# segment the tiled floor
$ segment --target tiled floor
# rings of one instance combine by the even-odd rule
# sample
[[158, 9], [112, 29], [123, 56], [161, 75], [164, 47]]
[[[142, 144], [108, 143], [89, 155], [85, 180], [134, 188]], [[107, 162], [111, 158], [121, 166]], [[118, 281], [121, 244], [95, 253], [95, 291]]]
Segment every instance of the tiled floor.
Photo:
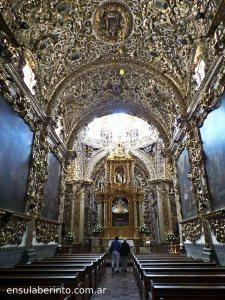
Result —
[[102, 295], [93, 295], [90, 300], [98, 300], [96, 299], [103, 300], [140, 300], [139, 296], [135, 280], [134, 281], [133, 271], [131, 267], [128, 268], [128, 272], [124, 273], [120, 272], [113, 275], [111, 272], [111, 268], [107, 267], [106, 273], [105, 276], [98, 286], [97, 291], [99, 287], [100, 288], [107, 288], [106, 292]]

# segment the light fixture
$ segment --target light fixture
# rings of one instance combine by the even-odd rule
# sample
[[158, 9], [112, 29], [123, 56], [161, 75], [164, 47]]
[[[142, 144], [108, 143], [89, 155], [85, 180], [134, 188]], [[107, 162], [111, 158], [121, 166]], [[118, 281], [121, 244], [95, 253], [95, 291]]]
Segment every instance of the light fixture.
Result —
[[120, 75], [120, 76], [124, 76], [125, 72], [125, 70], [124, 69], [120, 69], [120, 73], [119, 71]]

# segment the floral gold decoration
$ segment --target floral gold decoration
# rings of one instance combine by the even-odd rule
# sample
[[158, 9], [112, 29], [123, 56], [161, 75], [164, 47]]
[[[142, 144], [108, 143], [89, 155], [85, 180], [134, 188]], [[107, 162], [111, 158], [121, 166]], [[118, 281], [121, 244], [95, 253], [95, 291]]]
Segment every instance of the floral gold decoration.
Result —
[[171, 231], [167, 232], [166, 231], [164, 238], [166, 242], [171, 243], [175, 242], [177, 239], [177, 238], [173, 232]]
[[209, 223], [210, 228], [212, 232], [215, 236], [218, 242], [221, 243], [225, 243], [225, 210], [223, 209], [213, 212], [212, 212], [206, 216], [207, 219]]
[[25, 216], [6, 211], [1, 210], [0, 213], [0, 247], [6, 245], [10, 244], [11, 245], [20, 245], [22, 241], [23, 236], [25, 233], [27, 224], [30, 219], [30, 218]]
[[74, 233], [72, 232], [67, 232], [65, 238], [65, 239], [69, 244], [73, 244], [75, 241], [76, 237]]
[[185, 223], [182, 223], [182, 230], [184, 238], [192, 242], [194, 242], [200, 238], [203, 232], [202, 231], [202, 226], [201, 222], [197, 219], [193, 221], [189, 221]]
[[36, 238], [39, 243], [42, 242], [42, 243], [47, 244], [51, 242], [56, 242], [56, 241], [58, 237], [59, 223], [51, 221], [49, 221], [41, 219], [36, 219], [35, 222], [35, 226]]

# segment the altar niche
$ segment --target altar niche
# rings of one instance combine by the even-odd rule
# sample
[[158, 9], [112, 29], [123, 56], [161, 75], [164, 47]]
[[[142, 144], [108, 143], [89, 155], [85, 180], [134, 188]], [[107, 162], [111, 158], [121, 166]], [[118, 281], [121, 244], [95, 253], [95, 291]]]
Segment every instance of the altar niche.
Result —
[[141, 223], [141, 207], [144, 197], [143, 191], [134, 185], [134, 157], [127, 152], [122, 144], [118, 144], [111, 152], [106, 159], [105, 166], [105, 172], [107, 175], [106, 182], [104, 189], [100, 189], [97, 195], [99, 200], [99, 220], [101, 220], [101, 224], [105, 231], [101, 235], [101, 239], [114, 239], [115, 236], [124, 237], [128, 239], [139, 239], [139, 235], [138, 228]]
[[125, 177], [125, 172], [124, 167], [116, 167], [115, 170], [115, 176], [114, 183], [124, 183], [126, 182]]
[[128, 200], [122, 195], [117, 195], [112, 202], [112, 227], [128, 227], [129, 225], [129, 215]]

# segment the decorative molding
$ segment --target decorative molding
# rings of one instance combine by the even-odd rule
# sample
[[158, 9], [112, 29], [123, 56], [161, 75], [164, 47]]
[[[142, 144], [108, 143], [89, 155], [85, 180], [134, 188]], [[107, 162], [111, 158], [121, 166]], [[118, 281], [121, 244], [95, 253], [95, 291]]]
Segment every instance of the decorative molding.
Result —
[[197, 218], [198, 219], [194, 219], [186, 221], [181, 222], [182, 230], [184, 238], [192, 242], [194, 242], [198, 240], [201, 236], [203, 234], [201, 221]]
[[27, 212], [31, 213], [35, 215], [40, 215], [41, 211], [43, 207], [44, 187], [46, 181], [48, 176], [47, 168], [48, 164], [48, 156], [49, 146], [47, 140], [47, 133], [44, 126], [41, 124], [39, 124], [36, 131], [35, 130], [31, 160], [31, 164], [30, 168], [28, 188], [27, 197], [27, 202], [26, 204], [27, 208]]
[[211, 209], [211, 205], [207, 180], [204, 163], [204, 155], [201, 142], [200, 133], [198, 128], [194, 122], [189, 122], [189, 123], [186, 129], [187, 133], [187, 147], [189, 155], [190, 165], [190, 170], [189, 177], [192, 182], [194, 190], [197, 208], [200, 213], [205, 213], [206, 211]]
[[60, 223], [52, 221], [53, 220], [37, 219], [35, 221], [35, 226], [36, 238], [39, 243], [43, 242], [41, 243], [47, 244], [51, 242], [55, 242], [57, 240], [58, 236], [58, 232]]
[[8, 244], [13, 244], [20, 245], [22, 241], [23, 236], [26, 230], [27, 223], [28, 223], [30, 219], [31, 218], [22, 214], [19, 214], [12, 212], [0, 209], [0, 247], [1, 247]]
[[225, 209], [223, 209], [221, 210], [215, 211], [208, 214], [205, 217], [208, 221], [210, 228], [215, 236], [218, 242], [221, 243], [225, 243]]

